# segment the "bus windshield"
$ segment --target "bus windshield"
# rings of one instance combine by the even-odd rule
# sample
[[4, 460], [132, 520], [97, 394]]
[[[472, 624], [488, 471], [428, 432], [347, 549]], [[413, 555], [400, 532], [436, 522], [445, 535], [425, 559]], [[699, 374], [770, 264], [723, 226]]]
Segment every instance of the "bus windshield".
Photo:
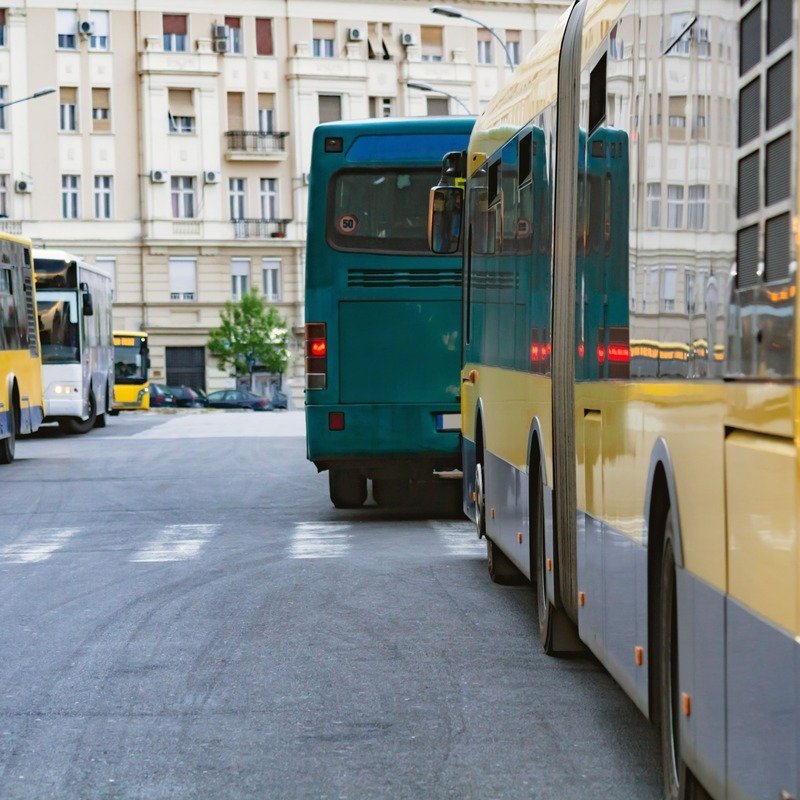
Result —
[[430, 187], [438, 181], [440, 170], [384, 168], [341, 171], [333, 178], [329, 199], [328, 242], [337, 249], [376, 252], [392, 252], [429, 254], [427, 242], [427, 210]]
[[115, 344], [114, 350], [115, 372], [115, 383], [143, 383], [147, 378], [147, 368], [141, 345], [123, 346]]
[[54, 292], [48, 291], [44, 292], [40, 291], [37, 298], [37, 313], [39, 321], [43, 363], [60, 364], [79, 362], [79, 344], [78, 299], [76, 292], [64, 291]]

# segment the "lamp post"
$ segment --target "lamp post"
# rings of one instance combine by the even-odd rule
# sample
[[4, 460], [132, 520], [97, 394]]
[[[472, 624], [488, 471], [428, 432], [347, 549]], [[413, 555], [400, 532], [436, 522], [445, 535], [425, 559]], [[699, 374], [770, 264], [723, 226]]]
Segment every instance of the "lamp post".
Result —
[[455, 7], [447, 5], [436, 5], [431, 7], [431, 12], [437, 14], [451, 18], [458, 18], [468, 20], [485, 29], [497, 40], [505, 53], [507, 64], [513, 72], [515, 67], [511, 54], [506, 44], [496, 31], [481, 21], [473, 17], [467, 15]]
[[444, 90], [436, 88], [426, 82], [408, 80], [410, 81], [406, 81], [406, 86], [412, 89], [416, 89], [425, 92], [441, 94], [457, 102], [464, 110], [467, 115], [472, 115], [471, 111], [461, 99], [454, 95]]
[[0, 109], [3, 109], [9, 106], [26, 101], [47, 95], [54, 93], [57, 90], [53, 87], [47, 87], [35, 91], [32, 95], [4, 103], [0, 103]]

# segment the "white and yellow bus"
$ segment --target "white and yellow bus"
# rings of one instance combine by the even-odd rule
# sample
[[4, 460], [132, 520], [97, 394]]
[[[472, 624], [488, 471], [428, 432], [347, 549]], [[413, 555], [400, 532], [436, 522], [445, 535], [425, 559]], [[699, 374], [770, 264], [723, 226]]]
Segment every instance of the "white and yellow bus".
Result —
[[115, 381], [114, 386], [114, 398], [112, 415], [116, 415], [122, 410], [149, 410], [149, 362], [148, 333], [140, 331], [113, 331]]
[[464, 243], [464, 361], [461, 392], [465, 508], [487, 540], [490, 575], [499, 582], [529, 579], [536, 587], [541, 644], [552, 654], [588, 646], [662, 732], [665, 797], [800, 798], [800, 555], [798, 551], [800, 398], [797, 296], [800, 71], [798, 71], [798, 0], [576, 0], [478, 119], [463, 164], [464, 190], [449, 171], [432, 191], [431, 242], [440, 253]]
[[0, 465], [13, 462], [17, 435], [31, 433], [37, 430], [43, 418], [41, 357], [35, 311], [35, 291], [30, 240], [0, 233]]

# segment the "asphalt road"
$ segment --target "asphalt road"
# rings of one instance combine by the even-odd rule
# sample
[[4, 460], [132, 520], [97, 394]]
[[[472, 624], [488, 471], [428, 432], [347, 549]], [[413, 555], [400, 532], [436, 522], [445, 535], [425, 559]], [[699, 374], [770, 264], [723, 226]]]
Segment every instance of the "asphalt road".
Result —
[[590, 657], [553, 660], [539, 652], [532, 590], [494, 586], [486, 575], [484, 550], [467, 522], [408, 518], [371, 509], [336, 512], [327, 501], [327, 479], [306, 462], [301, 414], [189, 413], [123, 415], [85, 436], [66, 437], [51, 429], [18, 443], [18, 461], [0, 470], [0, 798], [581, 798], [660, 798], [656, 733], [612, 680]]

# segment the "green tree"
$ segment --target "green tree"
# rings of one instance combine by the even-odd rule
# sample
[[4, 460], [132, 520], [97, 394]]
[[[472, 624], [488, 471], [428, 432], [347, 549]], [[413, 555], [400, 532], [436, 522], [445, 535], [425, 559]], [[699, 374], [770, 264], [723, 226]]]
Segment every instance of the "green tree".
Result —
[[288, 362], [288, 340], [289, 332], [285, 321], [274, 307], [268, 307], [264, 298], [254, 291], [244, 294], [239, 302], [227, 301], [220, 315], [221, 325], [209, 332], [208, 350], [217, 358], [220, 370], [232, 369], [236, 375], [248, 375], [256, 364], [270, 373], [282, 374]]

